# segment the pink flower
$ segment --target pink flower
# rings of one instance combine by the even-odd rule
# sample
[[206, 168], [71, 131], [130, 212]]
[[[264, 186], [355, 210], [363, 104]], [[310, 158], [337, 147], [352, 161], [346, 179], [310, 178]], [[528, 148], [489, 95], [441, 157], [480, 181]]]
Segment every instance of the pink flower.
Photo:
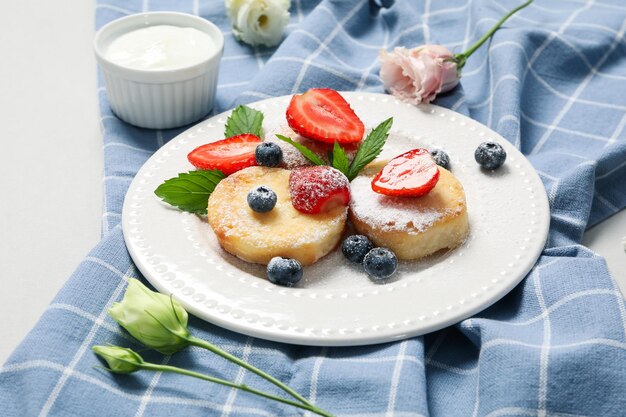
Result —
[[440, 45], [424, 45], [410, 50], [403, 47], [397, 47], [391, 52], [381, 50], [380, 59], [381, 64], [380, 75], [386, 89], [392, 94], [401, 100], [415, 104], [432, 102], [437, 94], [449, 91], [458, 84], [460, 75], [455, 56], [446, 48]]
[[453, 55], [448, 49], [440, 45], [426, 45], [408, 50], [403, 47], [397, 47], [391, 52], [382, 50], [380, 54], [381, 69], [380, 76], [387, 90], [392, 94], [402, 100], [413, 104], [426, 103], [433, 101], [437, 94], [449, 91], [458, 84], [462, 69], [466, 63], [467, 59], [496, 32], [509, 17], [531, 4], [533, 0], [527, 0], [526, 2], [513, 9], [504, 16], [477, 41], [464, 52]]

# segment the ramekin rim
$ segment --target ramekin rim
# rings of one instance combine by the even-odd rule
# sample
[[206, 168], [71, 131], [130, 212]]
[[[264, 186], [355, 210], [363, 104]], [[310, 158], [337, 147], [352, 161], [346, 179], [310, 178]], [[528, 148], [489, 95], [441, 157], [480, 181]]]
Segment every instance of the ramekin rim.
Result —
[[[100, 28], [95, 34], [93, 44], [94, 52], [101, 66], [106, 64], [107, 70], [113, 70], [119, 74], [125, 74], [132, 79], [137, 80], [142, 77], [153, 78], [161, 78], [169, 76], [175, 77], [185, 72], [189, 72], [195, 74], [202, 68], [221, 58], [224, 47], [224, 37], [219, 27], [209, 20], [196, 15], [180, 12], [157, 11], [153, 12], [141, 12], [128, 15], [109, 22]], [[185, 19], [189, 19], [211, 27], [216, 34], [218, 34], [217, 38], [209, 34], [217, 44], [214, 52], [205, 59], [195, 64], [171, 69], [146, 70], [126, 67], [115, 63], [106, 57], [100, 45], [102, 39], [107, 32], [126, 21], [140, 18], [142, 16], [177, 16]], [[174, 25], [183, 27], [183, 25], [172, 23]], [[159, 81], [162, 83], [167, 81]]]

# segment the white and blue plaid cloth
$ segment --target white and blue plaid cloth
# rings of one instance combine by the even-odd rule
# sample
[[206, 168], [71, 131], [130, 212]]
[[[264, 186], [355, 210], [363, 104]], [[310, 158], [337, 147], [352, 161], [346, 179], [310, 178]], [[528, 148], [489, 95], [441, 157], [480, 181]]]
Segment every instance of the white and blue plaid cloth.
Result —
[[[521, 284], [491, 308], [454, 326], [426, 336], [393, 343], [361, 347], [333, 348], [306, 347], [274, 343], [239, 335], [194, 318], [190, 321], [193, 334], [207, 339], [285, 381], [321, 407], [339, 416], [368, 417], [469, 416], [626, 416], [626, 305], [602, 258], [579, 244], [584, 230], [626, 206], [626, 4], [621, 0], [539, 0], [510, 19], [466, 64], [461, 86], [435, 102], [463, 113], [491, 127], [520, 149], [530, 160], [545, 183], [551, 206], [552, 221], [548, 243], [535, 267]], [[140, 277], [125, 248], [119, 223], [123, 197], [134, 174], [154, 151], [181, 131], [142, 130], [125, 124], [112, 115], [102, 86], [100, 90], [105, 160], [105, 206], [102, 241], [80, 265], [37, 324], [0, 371], [0, 415], [9, 417], [40, 416], [181, 416], [298, 416], [299, 410], [221, 386], [176, 375], [144, 372], [126, 376], [113, 375], [95, 367], [100, 364], [89, 347], [109, 343], [141, 349], [107, 315], [107, 308], [122, 296], [128, 277]], [[314, 87], [382, 92], [377, 56], [381, 48], [439, 43], [461, 53], [521, 0], [398, 0], [390, 7], [373, 14], [368, 0], [320, 1], [293, 0], [286, 38], [278, 48], [252, 48], [238, 43], [232, 36], [222, 0], [97, 0], [97, 27], [121, 16], [143, 11], [172, 10], [198, 14], [218, 24], [226, 38], [215, 112], [225, 111], [240, 103], [299, 92]], [[257, 377], [205, 351], [193, 347], [170, 357], [146, 351], [148, 360], [191, 368], [277, 393], [276, 389]]]

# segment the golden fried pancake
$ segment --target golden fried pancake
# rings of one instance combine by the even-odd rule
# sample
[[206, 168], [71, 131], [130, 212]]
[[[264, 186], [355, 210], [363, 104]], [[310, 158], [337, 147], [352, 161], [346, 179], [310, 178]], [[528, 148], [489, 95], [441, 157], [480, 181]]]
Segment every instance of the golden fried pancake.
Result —
[[[290, 171], [280, 168], [250, 167], [239, 171], [222, 180], [216, 187], [208, 201], [208, 221], [223, 248], [228, 252], [248, 262], [266, 264], [275, 256], [293, 258], [305, 265], [311, 265], [336, 247], [342, 236], [347, 217], [347, 207], [337, 207], [327, 212], [316, 214], [305, 214], [298, 211], [292, 206], [289, 189], [289, 181]], [[247, 195], [253, 189], [262, 185], [267, 186], [277, 194], [277, 202], [275, 207], [267, 213], [255, 213], [247, 204]]]
[[413, 260], [421, 258], [446, 248], [451, 249], [461, 244], [468, 234], [469, 229], [465, 195], [461, 183], [446, 169], [439, 167], [440, 175], [436, 185], [427, 195], [420, 197], [391, 197], [374, 192], [371, 187], [372, 177], [385, 165], [380, 162], [367, 168], [351, 183], [351, 199], [349, 215], [351, 221], [358, 232], [369, 237], [375, 245], [390, 248], [401, 260]]

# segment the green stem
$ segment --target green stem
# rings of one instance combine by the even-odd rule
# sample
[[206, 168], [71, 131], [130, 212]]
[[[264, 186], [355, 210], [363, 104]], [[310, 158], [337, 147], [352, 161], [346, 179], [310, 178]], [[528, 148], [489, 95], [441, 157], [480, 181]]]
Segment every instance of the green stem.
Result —
[[520, 10], [526, 7], [531, 4], [533, 0], [528, 0], [523, 4], [515, 8], [508, 13], [504, 16], [487, 32], [474, 44], [466, 51], [462, 53], [454, 55], [456, 60], [458, 69], [460, 69], [465, 65], [467, 58], [473, 54], [477, 49], [493, 35], [507, 19]]
[[310, 407], [315, 407], [314, 405], [291, 388], [285, 384], [270, 375], [248, 363], [222, 350], [215, 345], [193, 336], [189, 336], [187, 339], [191, 345], [197, 346], [208, 350], [234, 363], [267, 380], [304, 404]]
[[272, 400], [286, 404], [309, 411], [324, 417], [333, 417], [332, 415], [314, 406], [300, 403], [272, 395], [249, 387], [243, 384], [238, 384], [218, 378], [213, 377], [200, 373], [173, 366], [144, 362], [137, 366], [145, 370], [175, 373], [193, 377], [244, 391]]

